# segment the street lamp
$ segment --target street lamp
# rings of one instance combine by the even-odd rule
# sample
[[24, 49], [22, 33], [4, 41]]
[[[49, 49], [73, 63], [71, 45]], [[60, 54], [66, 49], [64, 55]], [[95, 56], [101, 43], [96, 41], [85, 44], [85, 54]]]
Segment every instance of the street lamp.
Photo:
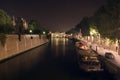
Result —
[[46, 34], [44, 30], [43, 33], [44, 34]]
[[[32, 30], [29, 30], [30, 36], [32, 34]], [[32, 39], [33, 39], [32, 35], [31, 38]]]
[[32, 34], [32, 30], [29, 30], [29, 33]]
[[101, 43], [101, 37], [99, 32], [98, 36], [99, 40], [99, 46]]
[[99, 34], [97, 30], [93, 28], [90, 28], [90, 35], [92, 39], [92, 43], [94, 40], [94, 36], [95, 38], [96, 40], [96, 37], [99, 37]]

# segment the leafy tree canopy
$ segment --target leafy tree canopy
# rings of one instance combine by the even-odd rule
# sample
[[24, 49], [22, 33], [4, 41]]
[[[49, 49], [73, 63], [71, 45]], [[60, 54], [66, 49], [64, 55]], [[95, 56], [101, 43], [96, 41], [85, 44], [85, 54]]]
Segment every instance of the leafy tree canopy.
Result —
[[41, 33], [40, 32], [40, 26], [37, 20], [31, 20], [28, 24], [28, 30], [32, 30], [32, 33], [37, 34]]
[[108, 2], [104, 5], [98, 9], [98, 10], [95, 14], [97, 27], [101, 35], [105, 37], [113, 38], [114, 39], [118, 38], [120, 37], [116, 34], [120, 34], [119, 27], [120, 29], [120, 0], [108, 0]]
[[11, 18], [4, 10], [0, 9], [0, 33], [10, 33], [12, 30], [12, 19]]

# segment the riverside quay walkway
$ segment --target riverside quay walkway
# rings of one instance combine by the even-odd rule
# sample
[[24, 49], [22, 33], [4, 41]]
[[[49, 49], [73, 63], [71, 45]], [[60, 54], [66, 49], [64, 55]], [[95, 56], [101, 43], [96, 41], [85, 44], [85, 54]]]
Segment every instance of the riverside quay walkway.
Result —
[[[104, 63], [106, 70], [107, 70], [111, 73], [114, 74], [116, 79], [119, 80], [120, 80], [120, 56], [117, 51], [110, 50], [109, 48], [105, 48], [101, 46], [100, 46], [97, 44], [92, 43], [87, 41], [83, 39], [81, 40], [87, 43], [87, 46], [92, 47], [90, 48], [97, 52], [100, 56], [101, 61]], [[114, 56], [113, 60], [112, 58], [110, 59], [105, 57], [105, 53], [110, 53]]]

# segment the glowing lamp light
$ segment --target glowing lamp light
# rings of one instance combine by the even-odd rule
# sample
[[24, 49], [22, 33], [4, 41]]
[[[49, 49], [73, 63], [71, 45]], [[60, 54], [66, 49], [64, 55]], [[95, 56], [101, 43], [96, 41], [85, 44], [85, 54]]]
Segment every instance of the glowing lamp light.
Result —
[[43, 31], [43, 34], [45, 34], [45, 31]]
[[29, 30], [30, 33], [32, 33], [32, 30]]

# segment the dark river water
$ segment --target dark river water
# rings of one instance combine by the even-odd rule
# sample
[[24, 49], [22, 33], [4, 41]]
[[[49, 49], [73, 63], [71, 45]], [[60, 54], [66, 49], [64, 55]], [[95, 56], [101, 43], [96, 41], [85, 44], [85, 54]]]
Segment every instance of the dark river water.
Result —
[[51, 39], [51, 41], [50, 42], [33, 49], [25, 52], [19, 55], [7, 60], [0, 63], [0, 80], [114, 80], [111, 74], [110, 74], [106, 71], [91, 73], [87, 73], [80, 70], [78, 66], [76, 57], [76, 53], [74, 45], [70, 40], [63, 38], [58, 38], [56, 39]]

